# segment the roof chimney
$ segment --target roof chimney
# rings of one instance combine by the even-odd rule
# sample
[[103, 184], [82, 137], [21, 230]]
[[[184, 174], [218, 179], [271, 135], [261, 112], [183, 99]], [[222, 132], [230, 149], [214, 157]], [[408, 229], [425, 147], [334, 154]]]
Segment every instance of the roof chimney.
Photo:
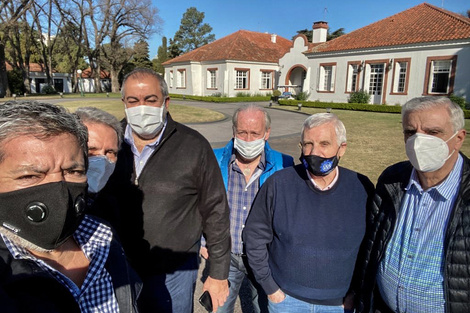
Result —
[[319, 43], [326, 42], [328, 30], [328, 23], [324, 21], [313, 22], [313, 30], [312, 43]]
[[276, 43], [276, 41], [277, 35], [275, 34], [271, 34], [271, 41], [272, 43]]

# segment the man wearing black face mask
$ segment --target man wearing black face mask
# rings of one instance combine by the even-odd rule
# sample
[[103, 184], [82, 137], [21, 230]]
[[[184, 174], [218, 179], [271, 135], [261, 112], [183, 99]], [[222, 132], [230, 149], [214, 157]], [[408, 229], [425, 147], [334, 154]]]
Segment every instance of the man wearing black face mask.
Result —
[[352, 295], [347, 296], [350, 289], [356, 258], [365, 230], [365, 219], [373, 191], [373, 185], [367, 177], [342, 167], [337, 166], [346, 149], [346, 131], [343, 124], [334, 114], [321, 113], [310, 116], [304, 123], [301, 135], [301, 164], [275, 173], [266, 181], [259, 191], [247, 220], [243, 234], [249, 264], [253, 270], [255, 277], [268, 295], [270, 313], [275, 312], [352, 312]]
[[120, 244], [116, 241], [110, 228], [94, 218], [83, 213], [86, 205], [87, 130], [76, 117], [60, 107], [45, 103], [13, 101], [0, 105], [0, 305], [3, 312], [136, 312], [136, 302], [141, 286], [137, 276], [128, 265]]

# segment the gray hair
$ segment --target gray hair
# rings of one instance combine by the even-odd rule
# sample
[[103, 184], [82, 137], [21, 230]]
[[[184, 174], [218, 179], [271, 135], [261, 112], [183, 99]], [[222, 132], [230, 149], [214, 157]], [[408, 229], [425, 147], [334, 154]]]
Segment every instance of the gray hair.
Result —
[[162, 93], [162, 95], [164, 99], [168, 97], [169, 96], [168, 87], [166, 82], [162, 76], [162, 75], [156, 72], [151, 69], [145, 68], [136, 68], [125, 76], [122, 82], [121, 93], [121, 95], [124, 99], [125, 93], [125, 85], [128, 79], [130, 78], [137, 79], [141, 79], [147, 77], [153, 77], [157, 79], [160, 85], [160, 89]]
[[246, 104], [236, 109], [232, 117], [232, 128], [234, 132], [236, 131], [238, 123], [238, 116], [240, 112], [251, 111], [255, 112], [258, 111], [263, 113], [264, 114], [265, 122], [265, 130], [268, 131], [271, 126], [271, 119], [266, 109], [262, 107], [255, 104]]
[[122, 140], [122, 135], [123, 131], [122, 127], [120, 123], [115, 116], [105, 111], [95, 107], [80, 107], [74, 112], [80, 119], [84, 123], [101, 124], [107, 126], [111, 128], [116, 132], [118, 140], [118, 147], [120, 147]]
[[454, 133], [459, 130], [464, 129], [465, 125], [464, 114], [462, 108], [458, 105], [446, 97], [438, 97], [429, 96], [425, 97], [417, 97], [410, 100], [403, 105], [401, 111], [402, 117], [402, 121], [409, 113], [417, 111], [421, 111], [433, 108], [446, 107], [448, 111], [451, 121], [453, 128]]
[[88, 136], [87, 129], [74, 114], [68, 112], [64, 107], [51, 104], [34, 101], [8, 101], [0, 105], [0, 163], [4, 158], [3, 143], [7, 140], [27, 135], [31, 135], [39, 139], [45, 139], [64, 134], [69, 134], [75, 137], [84, 154], [86, 168], [88, 164], [87, 159], [88, 148], [87, 146]]
[[330, 123], [334, 123], [335, 130], [337, 141], [338, 146], [346, 142], [346, 130], [344, 125], [340, 119], [334, 114], [330, 113], [319, 113], [311, 115], [307, 118], [303, 124], [301, 132], [301, 141], [303, 144], [304, 135], [304, 131], [311, 128], [320, 126], [324, 124]]

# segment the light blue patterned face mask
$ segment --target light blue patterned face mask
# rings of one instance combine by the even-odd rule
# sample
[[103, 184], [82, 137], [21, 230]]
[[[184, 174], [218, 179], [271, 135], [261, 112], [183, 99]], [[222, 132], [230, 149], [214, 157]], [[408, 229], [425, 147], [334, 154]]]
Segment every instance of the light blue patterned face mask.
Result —
[[98, 193], [106, 184], [109, 178], [113, 172], [115, 168], [115, 162], [109, 161], [107, 157], [103, 155], [93, 156], [89, 157], [89, 165], [87, 173], [88, 192], [93, 193]]

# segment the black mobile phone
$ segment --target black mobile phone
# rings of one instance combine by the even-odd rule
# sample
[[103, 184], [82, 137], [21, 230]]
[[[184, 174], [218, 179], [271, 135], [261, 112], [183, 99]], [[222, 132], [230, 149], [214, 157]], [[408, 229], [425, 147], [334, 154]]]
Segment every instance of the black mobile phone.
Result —
[[[212, 300], [209, 291], [205, 290], [199, 299], [199, 303], [209, 312], [211, 312], [213, 311]], [[230, 281], [226, 281], [228, 282], [228, 286], [230, 289]]]
[[212, 312], [213, 308], [212, 304], [212, 300], [209, 291], [206, 290], [201, 296], [199, 299], [199, 303], [209, 312]]

